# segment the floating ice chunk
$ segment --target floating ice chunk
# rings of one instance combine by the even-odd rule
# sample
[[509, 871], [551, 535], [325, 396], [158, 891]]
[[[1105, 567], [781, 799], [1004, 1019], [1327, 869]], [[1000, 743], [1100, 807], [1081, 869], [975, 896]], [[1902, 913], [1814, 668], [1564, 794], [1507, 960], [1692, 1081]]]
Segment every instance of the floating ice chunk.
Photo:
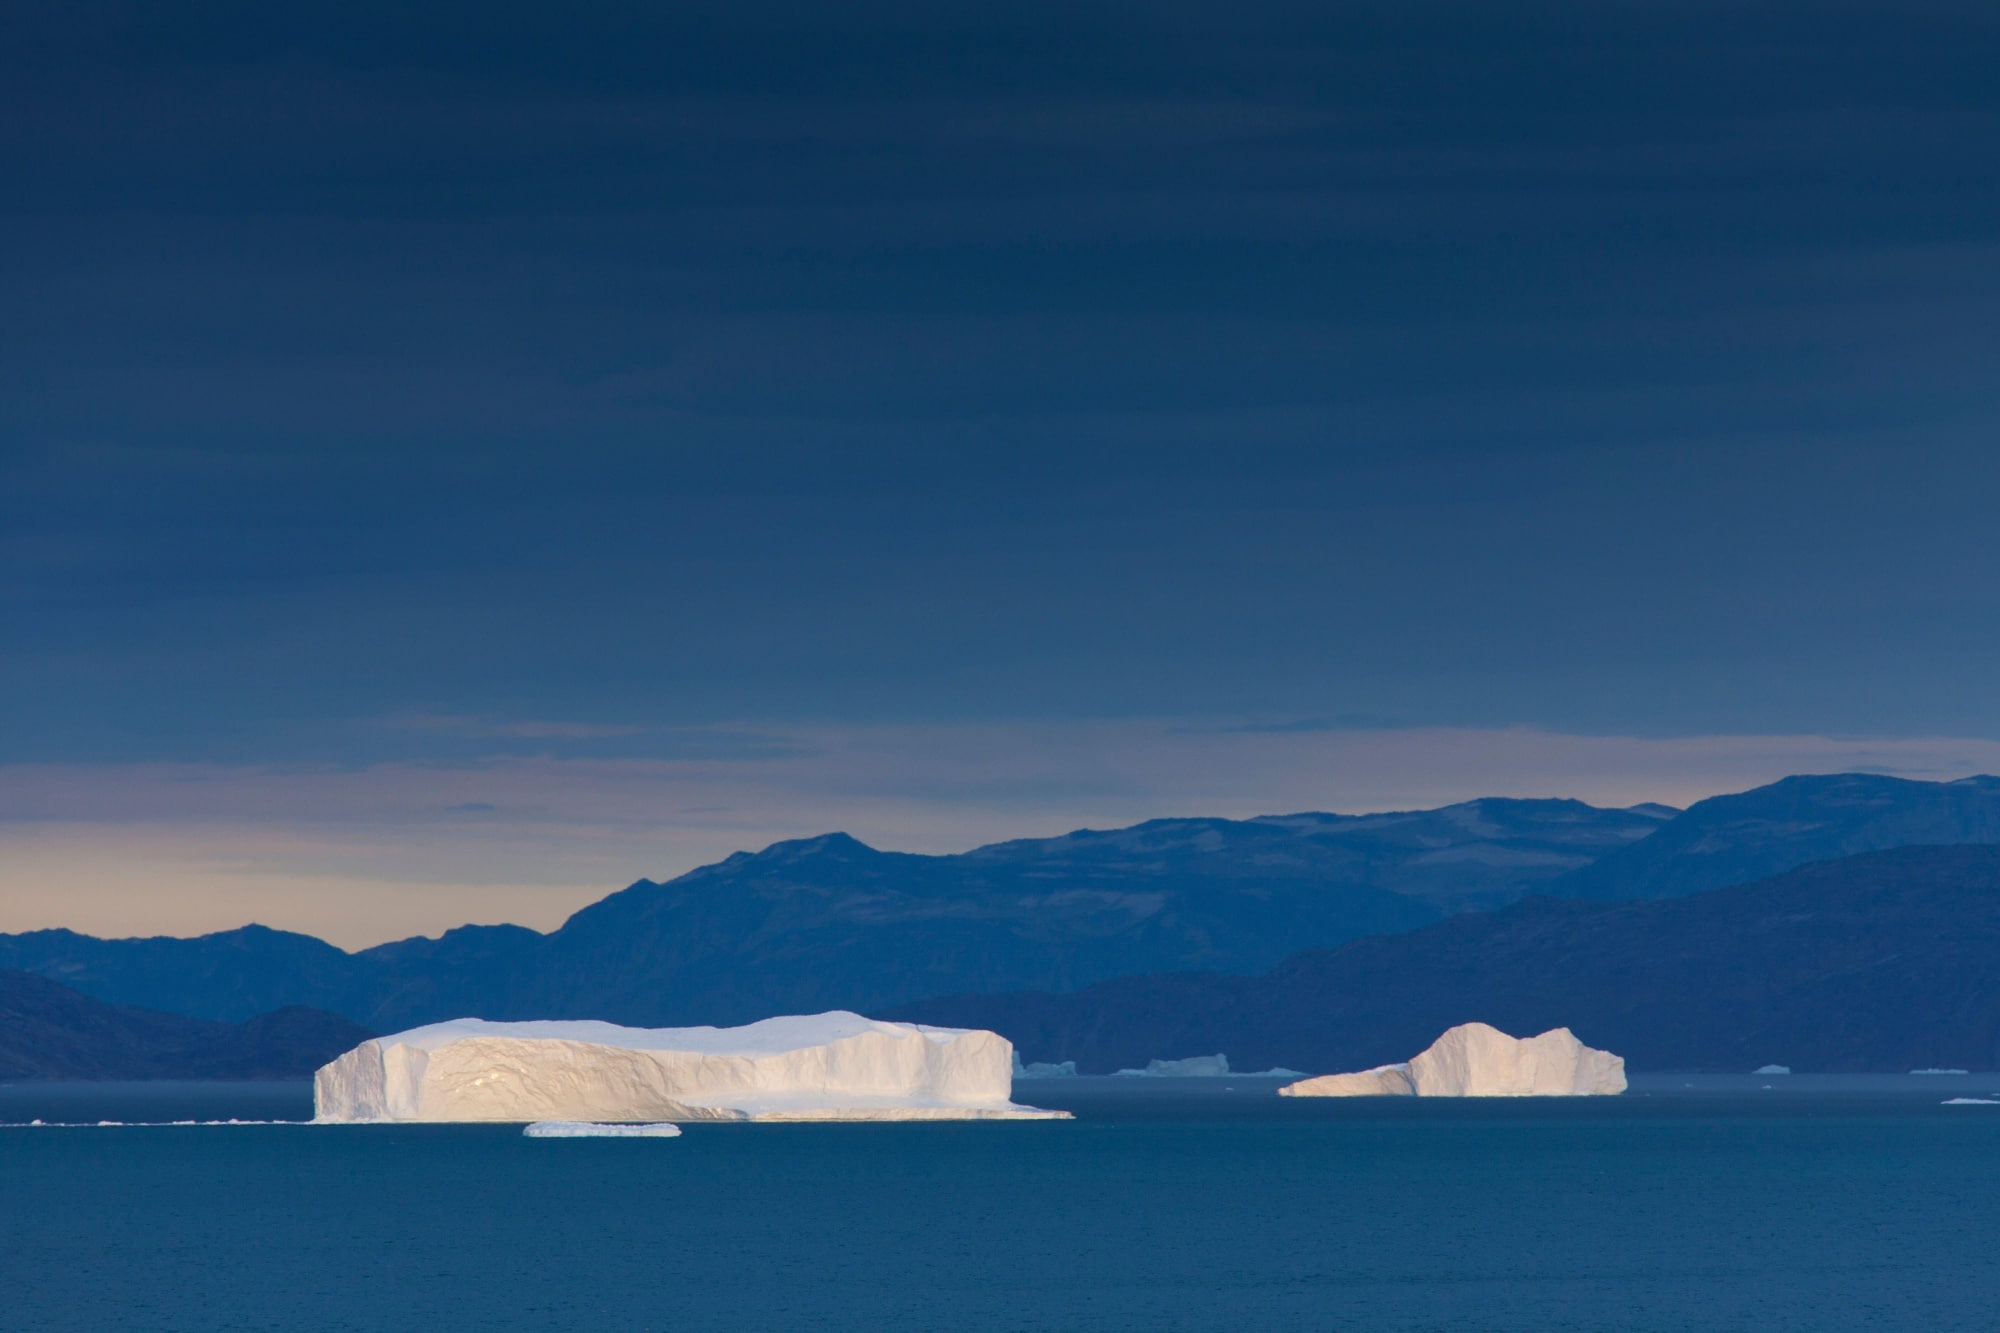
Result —
[[109, 1120], [69, 1122], [59, 1121], [50, 1123], [38, 1118], [27, 1122], [14, 1122], [0, 1123], [0, 1128], [159, 1128], [247, 1126], [302, 1125], [310, 1122], [295, 1120], [249, 1120], [239, 1119], [217, 1120], [179, 1120], [168, 1122], [129, 1122]]
[[2000, 1099], [1968, 1097], [1958, 1097], [1944, 1100], [1941, 1105], [2000, 1105]]
[[572, 1121], [1045, 1119], [1069, 1116], [1010, 1102], [1012, 1046], [993, 1032], [878, 1022], [843, 1010], [818, 1015], [774, 1018], [736, 1028], [633, 1029], [602, 1022], [492, 1022], [464, 1018], [369, 1040], [320, 1069], [314, 1077], [317, 1122], [442, 1121]]
[[1776, 1064], [1768, 1064], [1758, 1068], [1752, 1072], [1757, 1075], [1790, 1075], [1792, 1071], [1788, 1066]]
[[1011, 1076], [1016, 1079], [1034, 1079], [1074, 1077], [1078, 1074], [1075, 1061], [1052, 1062], [1031, 1062], [1024, 1065], [1019, 1060], [1017, 1055]]
[[1411, 1061], [1353, 1073], [1328, 1075], [1309, 1079], [1278, 1089], [1285, 1096], [1543, 1096], [1616, 1095], [1627, 1088], [1622, 1057], [1584, 1046], [1567, 1028], [1554, 1029], [1531, 1038], [1517, 1039], [1481, 1022], [1453, 1027]]
[[1923, 1076], [1934, 1075], [1954, 1075], [1961, 1076], [1966, 1075], [1970, 1072], [1966, 1069], [1952, 1068], [1924, 1068], [1909, 1071], [1911, 1075]]
[[524, 1136], [539, 1138], [620, 1137], [677, 1137], [683, 1133], [677, 1124], [660, 1122], [652, 1123], [605, 1123], [551, 1120], [530, 1123], [523, 1130]]

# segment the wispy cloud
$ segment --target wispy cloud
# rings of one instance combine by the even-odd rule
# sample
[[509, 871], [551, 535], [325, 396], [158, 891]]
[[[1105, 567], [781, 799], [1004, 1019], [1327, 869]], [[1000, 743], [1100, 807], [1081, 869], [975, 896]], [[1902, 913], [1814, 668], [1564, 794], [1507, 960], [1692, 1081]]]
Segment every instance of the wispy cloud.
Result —
[[1302, 717], [1278, 720], [1261, 720], [1201, 725], [1184, 725], [1171, 728], [1177, 734], [1201, 734], [1205, 732], [1248, 735], [1406, 729], [1411, 725], [1408, 720], [1373, 714], [1344, 713], [1336, 716]]
[[393, 728], [474, 738], [545, 739], [584, 740], [642, 735], [646, 728], [628, 725], [613, 725], [528, 719], [516, 720], [497, 720], [466, 715], [417, 713], [398, 715], [383, 719], [385, 725]]
[[441, 712], [412, 711], [385, 715], [361, 723], [353, 729], [367, 736], [374, 759], [464, 761], [472, 758], [550, 755], [566, 758], [719, 759], [747, 761], [795, 756], [799, 740], [766, 728], [719, 726], [670, 726], [530, 717], [515, 718]]

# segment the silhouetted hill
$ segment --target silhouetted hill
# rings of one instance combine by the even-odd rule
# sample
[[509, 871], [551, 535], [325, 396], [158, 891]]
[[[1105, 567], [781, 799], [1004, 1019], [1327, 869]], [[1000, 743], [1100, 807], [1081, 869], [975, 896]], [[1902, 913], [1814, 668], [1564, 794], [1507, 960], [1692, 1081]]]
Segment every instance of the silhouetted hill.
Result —
[[1550, 895], [1615, 900], [1672, 896], [1761, 879], [1807, 863], [1900, 846], [2000, 844], [2000, 778], [1979, 776], [1942, 784], [1863, 774], [1792, 777], [1742, 793], [1719, 796], [1696, 803], [1649, 838], [1617, 850], [1547, 885]]
[[105, 939], [59, 929], [0, 936], [0, 967], [31, 971], [108, 1002], [223, 1021], [240, 1021], [290, 1004], [305, 1003], [350, 1016], [367, 1011], [374, 1002], [372, 969], [351, 955], [314, 937], [254, 925], [192, 938], [164, 937]]
[[131, 1007], [111, 1005], [31, 973], [0, 970], [0, 1080], [48, 1079], [270, 1079], [302, 1077], [373, 1034], [338, 1015], [295, 1005], [236, 1024], [223, 1024]]
[[902, 1006], [883, 1016], [997, 1030], [1016, 1042], [1025, 1060], [1076, 1060], [1087, 1073], [1142, 1063], [1147, 1059], [1225, 1051], [1240, 1068], [1284, 1065], [1324, 1073], [1407, 1059], [1449, 1026], [1476, 1018], [1522, 1035], [1568, 1025], [1587, 1043], [1618, 1052], [1637, 1070], [1746, 1070], [1777, 1062], [1801, 1071], [1892, 1071], [1929, 1067], [2000, 1070], [2000, 847], [1911, 847], [1816, 864], [1756, 883], [1670, 899], [1614, 904], [1536, 898], [1491, 914], [1468, 914], [1408, 933], [1300, 953], [1266, 976], [1160, 975], [1115, 979], [1075, 993], [955, 997]]
[[644, 880], [579, 912], [547, 937], [518, 927], [472, 927], [347, 954], [315, 940], [254, 927], [196, 939], [100, 940], [56, 930], [0, 938], [0, 964], [47, 974], [107, 1000], [237, 1020], [281, 1003], [313, 1003], [385, 1030], [469, 1013], [490, 1018], [589, 1017], [644, 1024], [746, 1021], [771, 1014], [845, 1007], [864, 1011], [946, 990], [1077, 987], [1112, 976], [1171, 968], [1258, 972], [1298, 947], [1412, 928], [1469, 905], [1508, 901], [1658, 828], [1670, 810], [1601, 810], [1576, 801], [1479, 800], [1437, 810], [1363, 816], [1306, 814], [1246, 820], [1184, 819], [999, 844], [949, 857], [880, 852], [840, 833], [778, 844], [659, 883]]

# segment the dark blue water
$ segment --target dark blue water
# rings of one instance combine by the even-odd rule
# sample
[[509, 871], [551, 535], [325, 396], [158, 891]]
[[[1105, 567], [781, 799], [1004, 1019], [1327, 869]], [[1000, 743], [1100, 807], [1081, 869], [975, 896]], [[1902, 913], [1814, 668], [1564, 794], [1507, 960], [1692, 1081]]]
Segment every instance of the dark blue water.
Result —
[[[1249, 1086], [1138, 1086], [1095, 1080], [1022, 1086], [1024, 1097], [1078, 1109], [1074, 1123], [697, 1126], [670, 1140], [526, 1140], [516, 1128], [252, 1126], [0, 1129], [0, 1326], [7, 1329], [1648, 1330], [1995, 1329], [2000, 1319], [2000, 1106], [1940, 1106], [1942, 1098], [2000, 1087], [1993, 1079], [1856, 1083], [1652, 1082], [1637, 1096], [1567, 1102], [1292, 1101]], [[0, 1119], [160, 1119], [303, 1114], [302, 1088], [0, 1087]]]

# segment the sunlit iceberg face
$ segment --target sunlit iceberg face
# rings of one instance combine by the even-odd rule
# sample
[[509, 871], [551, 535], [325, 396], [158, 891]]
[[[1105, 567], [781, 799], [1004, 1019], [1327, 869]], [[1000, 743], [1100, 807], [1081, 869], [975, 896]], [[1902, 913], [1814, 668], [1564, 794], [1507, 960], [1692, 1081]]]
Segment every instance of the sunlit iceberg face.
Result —
[[1617, 1095], [1627, 1088], [1622, 1057], [1583, 1045], [1567, 1028], [1555, 1029], [1530, 1038], [1515, 1038], [1484, 1023], [1468, 1023], [1450, 1029], [1428, 1048], [1408, 1062], [1362, 1071], [1316, 1077], [1279, 1089], [1282, 1096], [1444, 1096], [1461, 1097]]
[[1061, 1116], [1011, 1102], [1012, 1045], [992, 1032], [878, 1022], [843, 1010], [816, 1015], [775, 1018], [737, 1028], [634, 1029], [593, 1021], [497, 1023], [465, 1018], [370, 1040], [319, 1070], [315, 1079], [316, 1119], [324, 1122], [475, 1121], [675, 1122], [697, 1120], [788, 1120], [1050, 1118]]

